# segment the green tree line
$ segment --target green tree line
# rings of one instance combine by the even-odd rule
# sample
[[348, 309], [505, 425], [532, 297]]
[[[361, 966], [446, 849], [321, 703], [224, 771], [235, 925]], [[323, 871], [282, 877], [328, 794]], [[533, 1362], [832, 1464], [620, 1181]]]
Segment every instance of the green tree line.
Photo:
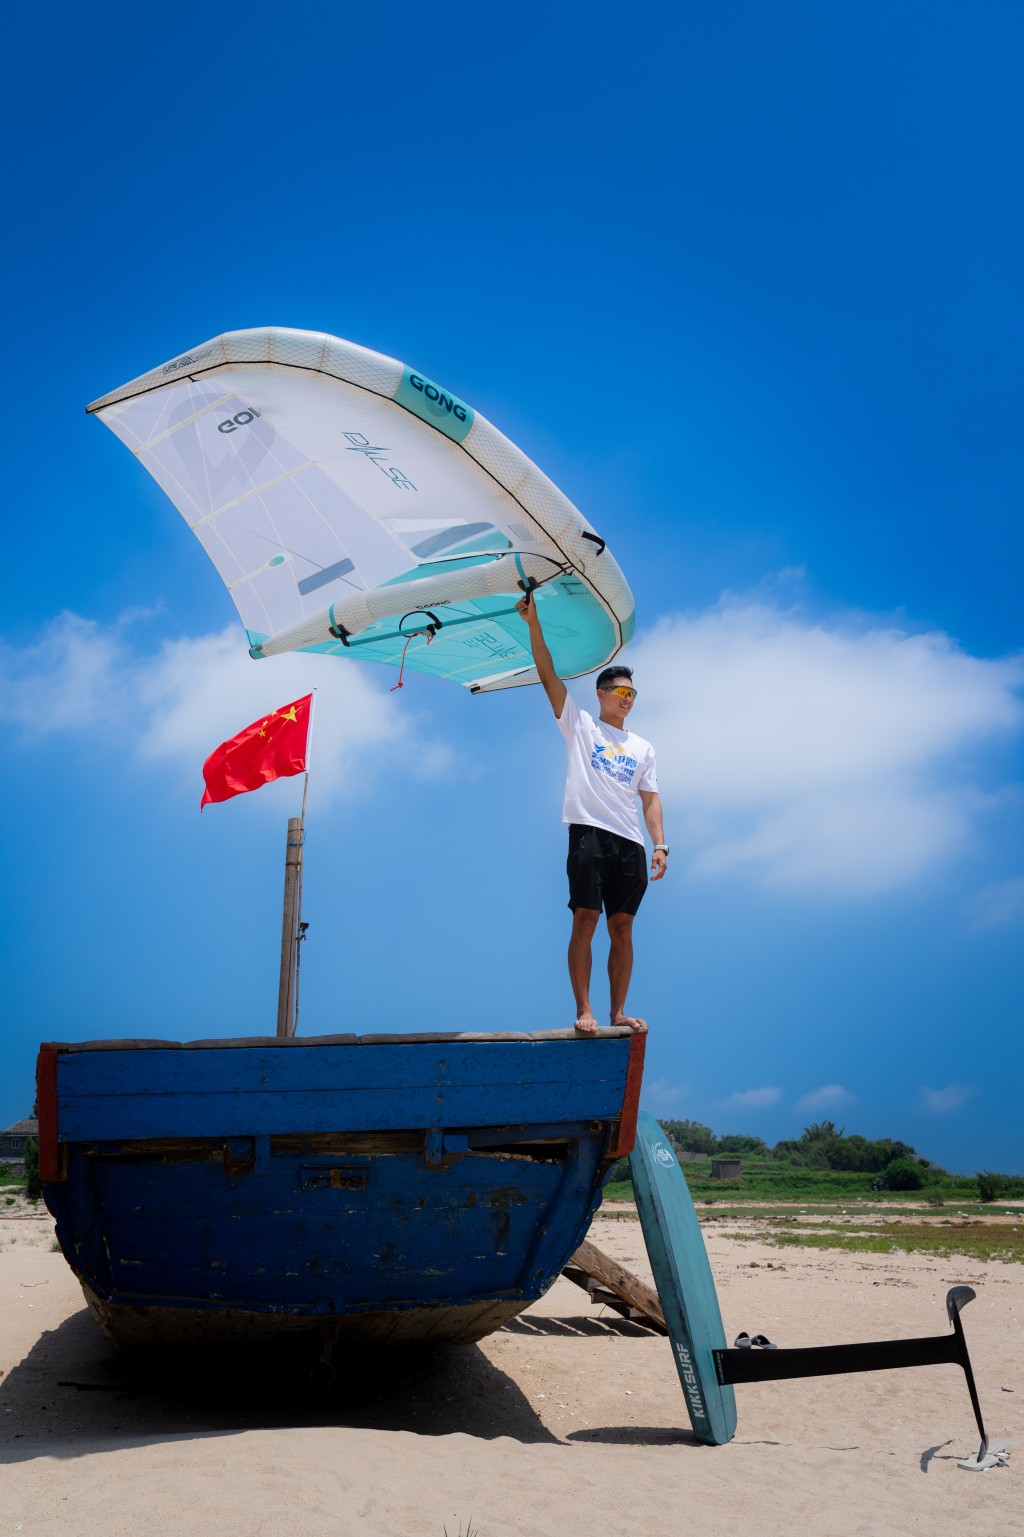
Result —
[[912, 1146], [898, 1139], [886, 1138], [871, 1140], [857, 1134], [848, 1135], [828, 1120], [806, 1127], [798, 1139], [782, 1140], [770, 1148], [760, 1137], [728, 1133], [720, 1136], [702, 1123], [689, 1120], [665, 1120], [660, 1123], [676, 1149], [714, 1156], [738, 1156], [744, 1154], [778, 1158], [791, 1166], [856, 1173], [882, 1173], [894, 1160], [909, 1160], [924, 1168], [932, 1167], [927, 1160], [919, 1157]]
[[[813, 1172], [870, 1175], [875, 1189], [897, 1191], [920, 1190], [957, 1177], [917, 1153], [913, 1146], [897, 1138], [868, 1139], [858, 1134], [849, 1134], [829, 1119], [806, 1127], [799, 1138], [782, 1140], [770, 1147], [763, 1139], [745, 1134], [716, 1134], [710, 1127], [692, 1120], [664, 1120], [660, 1124], [678, 1152], [774, 1160], [787, 1169]], [[1024, 1180], [987, 1171], [979, 1171], [975, 1177], [982, 1202], [1024, 1193]]]

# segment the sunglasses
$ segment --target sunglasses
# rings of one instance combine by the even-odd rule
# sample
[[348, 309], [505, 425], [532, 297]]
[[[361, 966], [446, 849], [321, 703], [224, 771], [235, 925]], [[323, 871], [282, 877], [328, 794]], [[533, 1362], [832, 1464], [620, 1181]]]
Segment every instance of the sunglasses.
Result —
[[601, 690], [601, 692], [612, 693], [624, 699], [632, 701], [637, 697], [637, 690], [631, 687], [623, 686], [615, 686], [614, 688]]

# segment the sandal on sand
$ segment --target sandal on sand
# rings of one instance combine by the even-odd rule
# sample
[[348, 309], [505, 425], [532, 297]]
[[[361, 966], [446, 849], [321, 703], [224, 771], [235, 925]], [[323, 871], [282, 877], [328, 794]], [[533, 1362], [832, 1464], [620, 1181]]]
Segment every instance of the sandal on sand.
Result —
[[734, 1348], [741, 1349], [748, 1349], [755, 1347], [773, 1350], [779, 1348], [763, 1334], [758, 1334], [751, 1337], [745, 1330], [737, 1336], [734, 1342]]

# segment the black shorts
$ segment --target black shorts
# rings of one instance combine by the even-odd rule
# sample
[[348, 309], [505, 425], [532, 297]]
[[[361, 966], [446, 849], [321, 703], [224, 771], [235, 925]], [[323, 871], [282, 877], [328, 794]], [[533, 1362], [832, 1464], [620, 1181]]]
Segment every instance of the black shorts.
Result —
[[567, 863], [570, 896], [568, 906], [574, 913], [579, 907], [600, 911], [603, 906], [608, 917], [624, 913], [635, 916], [647, 887], [646, 851], [642, 844], [604, 829], [582, 824], [570, 824], [569, 829], [569, 847]]

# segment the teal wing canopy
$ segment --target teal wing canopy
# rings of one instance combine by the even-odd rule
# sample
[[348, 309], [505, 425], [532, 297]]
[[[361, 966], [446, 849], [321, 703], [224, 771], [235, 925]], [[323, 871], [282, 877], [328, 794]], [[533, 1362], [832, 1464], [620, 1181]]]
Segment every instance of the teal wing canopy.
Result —
[[467, 404], [405, 364], [321, 333], [270, 328], [225, 334], [153, 370], [88, 407], [126, 444], [167, 493], [213, 561], [241, 616], [254, 658], [298, 650], [405, 666], [484, 692], [536, 681], [525, 625], [513, 609], [523, 590], [533, 589], [557, 670], [564, 677], [578, 676], [610, 662], [632, 633], [634, 604], [623, 574], [595, 530], [528, 458]]

